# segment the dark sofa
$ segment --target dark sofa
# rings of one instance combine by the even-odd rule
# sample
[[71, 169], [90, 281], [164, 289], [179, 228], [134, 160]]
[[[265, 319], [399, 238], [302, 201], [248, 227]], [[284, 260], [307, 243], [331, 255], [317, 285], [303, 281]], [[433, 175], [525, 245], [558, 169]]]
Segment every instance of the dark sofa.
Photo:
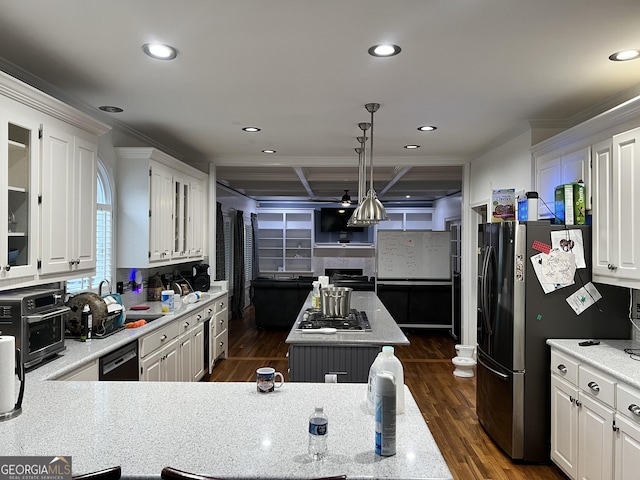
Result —
[[295, 279], [284, 279], [262, 278], [258, 277], [252, 281], [251, 290], [251, 301], [254, 306], [256, 326], [260, 329], [265, 329], [291, 328], [295, 321], [306, 299], [312, 288], [313, 277], [302, 277]]
[[[251, 301], [254, 307], [256, 328], [261, 329], [289, 329], [293, 326], [304, 303], [312, 289], [312, 283], [318, 277], [302, 276], [295, 279], [256, 278], [252, 281], [251, 290]], [[375, 281], [365, 276], [341, 275], [333, 275], [330, 280], [334, 286], [349, 287], [356, 291], [375, 291]]]

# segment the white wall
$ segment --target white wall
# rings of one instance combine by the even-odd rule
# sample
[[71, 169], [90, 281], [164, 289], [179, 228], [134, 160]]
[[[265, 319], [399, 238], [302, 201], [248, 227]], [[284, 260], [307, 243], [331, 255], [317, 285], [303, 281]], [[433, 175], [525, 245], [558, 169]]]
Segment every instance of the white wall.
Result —
[[456, 196], [454, 197], [447, 197], [439, 199], [434, 203], [433, 220], [432, 230], [439, 231], [444, 231], [446, 228], [446, 221], [450, 219], [461, 218], [462, 196]]
[[493, 189], [513, 188], [517, 191], [522, 190], [531, 190], [534, 185], [532, 173], [532, 165], [530, 149], [531, 145], [531, 131], [528, 130], [490, 151], [472, 160], [471, 164], [469, 202], [470, 206], [477, 206], [483, 204], [490, 205]]
[[480, 217], [472, 208], [485, 204], [489, 209], [493, 189], [512, 188], [516, 190], [531, 190], [533, 185], [532, 162], [530, 150], [532, 134], [530, 129], [519, 134], [472, 160], [468, 168], [468, 175], [463, 192], [463, 247], [462, 256], [463, 266], [462, 291], [462, 343], [475, 345], [477, 341], [476, 318], [477, 307], [476, 302], [477, 290], [477, 227]]

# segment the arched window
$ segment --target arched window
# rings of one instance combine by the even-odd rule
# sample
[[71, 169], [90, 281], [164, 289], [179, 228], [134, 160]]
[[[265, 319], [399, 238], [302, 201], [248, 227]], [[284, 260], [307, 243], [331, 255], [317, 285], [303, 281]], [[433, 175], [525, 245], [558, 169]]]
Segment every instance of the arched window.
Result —
[[97, 188], [96, 235], [96, 274], [92, 277], [85, 277], [67, 281], [67, 292], [72, 293], [88, 290], [96, 290], [102, 280], [112, 281], [112, 270], [113, 238], [112, 217], [113, 213], [112, 202], [112, 185], [107, 171], [101, 161], [98, 161]]

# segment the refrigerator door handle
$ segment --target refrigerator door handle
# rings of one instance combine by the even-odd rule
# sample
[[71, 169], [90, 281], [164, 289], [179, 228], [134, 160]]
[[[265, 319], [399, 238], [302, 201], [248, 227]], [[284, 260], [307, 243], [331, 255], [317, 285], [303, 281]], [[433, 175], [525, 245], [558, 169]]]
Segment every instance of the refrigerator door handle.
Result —
[[488, 274], [491, 262], [491, 259], [494, 254], [493, 246], [489, 245], [486, 252], [483, 268], [482, 288], [483, 318], [487, 335], [492, 335], [492, 331], [490, 322], [491, 314], [491, 307], [489, 295]]
[[479, 358], [477, 360], [478, 363], [495, 375], [506, 381], [507, 379], [508, 381], [509, 376], [498, 371], [494, 369], [488, 365]]

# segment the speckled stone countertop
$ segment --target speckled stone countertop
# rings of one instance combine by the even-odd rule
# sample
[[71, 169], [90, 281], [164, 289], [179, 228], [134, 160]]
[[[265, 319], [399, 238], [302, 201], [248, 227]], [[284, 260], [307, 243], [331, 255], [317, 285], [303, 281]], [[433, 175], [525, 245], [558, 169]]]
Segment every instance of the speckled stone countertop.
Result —
[[341, 345], [353, 344], [370, 345], [409, 345], [409, 341], [381, 301], [374, 292], [362, 291], [353, 291], [351, 295], [350, 307], [359, 311], [364, 311], [371, 325], [371, 332], [338, 331], [334, 334], [322, 334], [300, 333], [297, 327], [306, 309], [311, 307], [312, 293], [308, 296], [286, 340], [290, 344]]
[[592, 366], [606, 373], [612, 377], [630, 386], [640, 389], [640, 361], [633, 360], [628, 353], [623, 352], [625, 348], [637, 349], [640, 354], [640, 342], [629, 340], [600, 340], [600, 345], [586, 346], [579, 346], [578, 343], [586, 339], [548, 339], [547, 344], [561, 352], [568, 354], [587, 364]]
[[65, 338], [65, 349], [55, 359], [28, 372], [26, 376], [28, 382], [35, 380], [48, 380], [60, 377], [86, 363], [96, 359], [149, 333], [181, 317], [195, 312], [209, 304], [217, 298], [227, 293], [227, 291], [212, 291], [203, 293], [203, 297], [199, 302], [192, 304], [185, 304], [181, 303], [175, 308], [174, 313], [161, 315], [161, 302], [143, 302], [149, 306], [149, 310], [135, 311], [127, 310], [127, 315], [141, 318], [162, 315], [162, 317], [154, 320], [142, 327], [131, 329], [124, 329], [104, 338], [94, 339], [90, 342], [81, 342], [75, 338]]
[[[258, 394], [254, 383], [197, 382], [193, 383], [41, 381], [27, 382], [22, 415], [0, 424], [0, 453], [9, 456], [68, 455], [72, 457], [74, 475], [85, 473], [116, 465], [121, 465], [123, 479], [157, 479], [164, 465], [227, 479], [309, 479], [314, 477], [345, 474], [350, 479], [449, 479], [453, 478], [409, 390], [405, 387], [406, 413], [397, 417], [397, 455], [389, 457], [376, 456], [374, 452], [374, 418], [365, 412], [362, 403], [367, 384], [331, 384], [287, 383], [273, 393]], [[308, 433], [308, 418], [316, 405], [323, 405], [329, 418], [328, 456], [320, 461], [311, 461], [307, 455]]]

